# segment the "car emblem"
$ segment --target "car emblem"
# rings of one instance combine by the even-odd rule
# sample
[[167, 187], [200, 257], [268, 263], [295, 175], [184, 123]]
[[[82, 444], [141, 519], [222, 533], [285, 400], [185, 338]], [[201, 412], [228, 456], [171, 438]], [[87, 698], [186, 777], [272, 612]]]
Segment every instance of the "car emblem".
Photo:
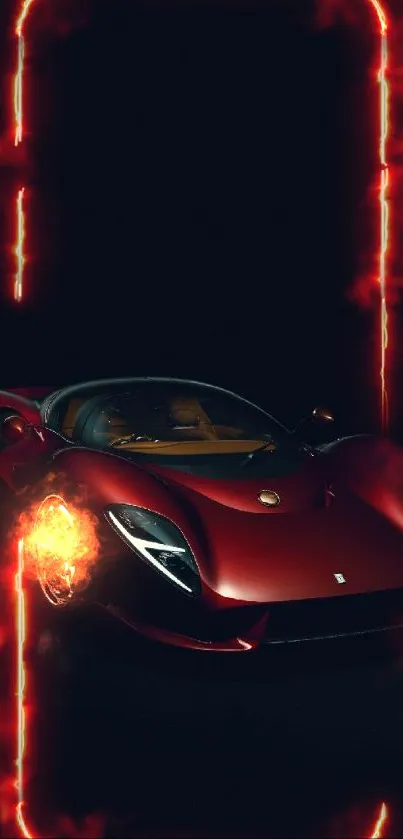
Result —
[[278, 494], [274, 491], [268, 490], [262, 490], [258, 496], [258, 500], [265, 506], [273, 507], [277, 506], [280, 502], [280, 498]]
[[337, 582], [337, 583], [341, 584], [346, 583], [346, 580], [342, 573], [334, 573], [333, 577], [334, 576]]

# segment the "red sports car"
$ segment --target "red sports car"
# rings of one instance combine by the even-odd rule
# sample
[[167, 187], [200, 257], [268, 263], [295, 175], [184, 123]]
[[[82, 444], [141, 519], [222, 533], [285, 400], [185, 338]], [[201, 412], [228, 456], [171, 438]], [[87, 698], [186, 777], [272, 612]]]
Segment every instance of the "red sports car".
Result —
[[96, 526], [97, 552], [84, 583], [77, 572], [75, 559], [62, 563], [64, 546], [51, 545], [52, 561], [46, 567], [38, 561], [35, 589], [54, 607], [75, 608], [90, 603], [109, 611], [142, 635], [169, 644], [200, 650], [245, 651], [267, 645], [385, 630], [403, 625], [403, 452], [390, 441], [366, 435], [342, 438], [315, 446], [312, 439], [314, 428], [332, 428], [332, 415], [318, 409], [292, 433], [257, 406], [231, 392], [207, 384], [167, 378], [124, 378], [88, 382], [55, 390], [0, 391], [1, 432], [0, 475], [2, 492], [20, 514], [36, 501], [35, 526], [40, 533], [44, 515], [57, 508], [69, 518], [69, 506], [86, 510]]

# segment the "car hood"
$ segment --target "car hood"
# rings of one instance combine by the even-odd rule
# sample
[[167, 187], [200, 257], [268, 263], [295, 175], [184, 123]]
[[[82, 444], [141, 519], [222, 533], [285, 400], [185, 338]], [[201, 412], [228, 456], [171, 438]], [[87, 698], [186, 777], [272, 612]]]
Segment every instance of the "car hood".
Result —
[[[298, 473], [263, 480], [243, 477], [229, 481], [208, 479], [164, 467], [148, 469], [165, 482], [180, 501], [204, 550], [198, 560], [203, 581], [218, 595], [239, 601], [265, 603], [362, 593], [403, 586], [403, 534], [395, 525], [347, 488], [341, 488], [334, 493], [326, 488], [320, 459], [308, 459]], [[266, 508], [259, 502], [258, 495], [263, 488], [279, 494], [280, 502], [277, 507]], [[341, 574], [345, 582], [338, 584], [336, 575]]]

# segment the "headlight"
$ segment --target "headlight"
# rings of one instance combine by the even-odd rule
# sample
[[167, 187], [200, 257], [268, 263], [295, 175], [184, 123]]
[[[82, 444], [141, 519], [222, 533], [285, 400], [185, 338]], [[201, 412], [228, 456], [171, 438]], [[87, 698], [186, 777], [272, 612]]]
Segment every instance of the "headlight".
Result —
[[168, 519], [160, 515], [138, 507], [122, 504], [115, 504], [107, 508], [105, 512], [106, 517], [116, 531], [129, 547], [172, 582], [190, 594], [198, 594], [200, 590], [200, 578], [196, 562], [190, 547], [177, 527]]

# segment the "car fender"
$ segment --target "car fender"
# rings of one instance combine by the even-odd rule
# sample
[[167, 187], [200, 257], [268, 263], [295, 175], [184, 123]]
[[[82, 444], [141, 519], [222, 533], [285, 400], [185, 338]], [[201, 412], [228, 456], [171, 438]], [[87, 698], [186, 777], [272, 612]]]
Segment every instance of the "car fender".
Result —
[[366, 502], [391, 521], [399, 528], [403, 530], [403, 448], [387, 438], [378, 437], [374, 435], [358, 435], [342, 439], [328, 446], [325, 453], [328, 457], [328, 473], [335, 489], [345, 487], [358, 495]]
[[[16, 464], [30, 459], [33, 449], [38, 448], [38, 440], [35, 440], [33, 447], [31, 435], [26, 435], [19, 441], [5, 446], [0, 452], [0, 483], [3, 488], [12, 491], [15, 489], [14, 477], [14, 468]], [[19, 416], [25, 420], [27, 424], [34, 426], [39, 425], [41, 421], [39, 409], [32, 401], [18, 394], [1, 390], [0, 393], [0, 426], [9, 412]], [[31, 437], [31, 441], [27, 438]]]
[[166, 517], [180, 529], [188, 542], [197, 560], [206, 561], [207, 550], [203, 540], [203, 531], [197, 513], [176, 496], [174, 488], [158, 476], [153, 475], [146, 469], [117, 455], [81, 447], [59, 450], [53, 455], [51, 467], [60, 477], [59, 491], [63, 494], [65, 484], [67, 488], [66, 501], [68, 502], [69, 487], [83, 487], [83, 504], [88, 504], [93, 512], [102, 520], [107, 506], [111, 504], [128, 504], [143, 507]]
[[25, 419], [27, 423], [30, 423], [35, 425], [41, 423], [41, 419], [39, 407], [32, 401], [19, 394], [1, 390], [0, 393], [0, 410], [9, 409], [14, 411]]

